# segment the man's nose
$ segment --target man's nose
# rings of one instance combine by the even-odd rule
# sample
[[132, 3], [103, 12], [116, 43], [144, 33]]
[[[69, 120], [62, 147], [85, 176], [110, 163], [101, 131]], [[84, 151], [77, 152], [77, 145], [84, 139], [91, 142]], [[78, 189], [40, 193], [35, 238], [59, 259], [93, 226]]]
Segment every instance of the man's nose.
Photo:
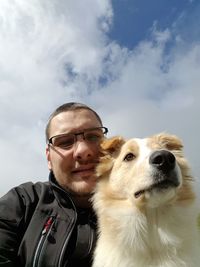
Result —
[[92, 148], [91, 150], [91, 145], [87, 143], [87, 141], [82, 138], [78, 138], [74, 146], [74, 158], [77, 160], [87, 160], [93, 157], [94, 155]]

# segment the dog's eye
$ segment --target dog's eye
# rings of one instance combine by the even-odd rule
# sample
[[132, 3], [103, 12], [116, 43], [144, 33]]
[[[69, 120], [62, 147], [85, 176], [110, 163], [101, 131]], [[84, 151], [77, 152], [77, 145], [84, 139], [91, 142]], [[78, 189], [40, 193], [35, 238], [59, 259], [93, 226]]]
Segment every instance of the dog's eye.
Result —
[[136, 156], [132, 153], [128, 153], [124, 158], [124, 161], [130, 161], [134, 159], [135, 157]]

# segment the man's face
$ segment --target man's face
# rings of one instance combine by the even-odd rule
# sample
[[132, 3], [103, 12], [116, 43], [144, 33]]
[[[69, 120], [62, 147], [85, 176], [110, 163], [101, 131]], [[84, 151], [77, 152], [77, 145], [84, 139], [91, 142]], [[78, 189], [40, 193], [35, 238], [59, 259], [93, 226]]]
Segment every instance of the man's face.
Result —
[[[71, 191], [79, 195], [87, 195], [92, 192], [94, 188], [96, 183], [95, 170], [96, 165], [98, 161], [99, 153], [99, 145], [95, 143], [89, 142], [83, 139], [83, 137], [78, 135], [76, 143], [72, 147], [65, 149], [58, 147], [50, 145], [46, 148], [46, 153], [48, 164], [49, 169], [53, 171], [55, 177], [58, 182], [62, 187]], [[66, 111], [59, 114], [54, 117], [51, 122], [49, 132], [49, 136], [51, 137], [56, 135], [81, 132], [86, 129], [97, 127], [101, 127], [100, 123], [94, 114], [90, 110], [84, 109], [77, 110], [71, 111]]]

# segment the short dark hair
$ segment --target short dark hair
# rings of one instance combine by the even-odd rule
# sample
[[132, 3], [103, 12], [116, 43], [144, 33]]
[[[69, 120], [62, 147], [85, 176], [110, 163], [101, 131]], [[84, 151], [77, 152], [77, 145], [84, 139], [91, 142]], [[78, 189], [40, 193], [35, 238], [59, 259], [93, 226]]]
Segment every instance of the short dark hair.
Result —
[[63, 104], [57, 108], [56, 109], [50, 116], [47, 123], [45, 131], [46, 139], [47, 142], [49, 138], [49, 131], [51, 122], [54, 117], [59, 114], [66, 111], [71, 111], [75, 110], [84, 109], [91, 111], [96, 117], [100, 123], [102, 127], [102, 121], [100, 117], [93, 109], [86, 105], [81, 103], [75, 102], [68, 102]]

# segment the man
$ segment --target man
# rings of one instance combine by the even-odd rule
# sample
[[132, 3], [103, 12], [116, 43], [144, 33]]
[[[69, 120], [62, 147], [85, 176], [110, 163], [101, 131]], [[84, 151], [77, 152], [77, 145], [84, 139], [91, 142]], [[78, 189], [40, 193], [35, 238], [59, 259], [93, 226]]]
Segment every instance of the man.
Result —
[[96, 219], [91, 207], [90, 198], [96, 183], [95, 169], [99, 156], [99, 145], [102, 139], [108, 130], [103, 126], [100, 118], [96, 112], [87, 106], [79, 103], [67, 103], [57, 108], [50, 117], [46, 129], [46, 137], [47, 141], [46, 154], [50, 173], [48, 182], [39, 182], [34, 184], [30, 182], [21, 185], [11, 190], [4, 196], [0, 200], [0, 266], [39, 266], [44, 267], [49, 266], [72, 267], [87, 267], [91, 266], [92, 258], [92, 253], [95, 242]]

